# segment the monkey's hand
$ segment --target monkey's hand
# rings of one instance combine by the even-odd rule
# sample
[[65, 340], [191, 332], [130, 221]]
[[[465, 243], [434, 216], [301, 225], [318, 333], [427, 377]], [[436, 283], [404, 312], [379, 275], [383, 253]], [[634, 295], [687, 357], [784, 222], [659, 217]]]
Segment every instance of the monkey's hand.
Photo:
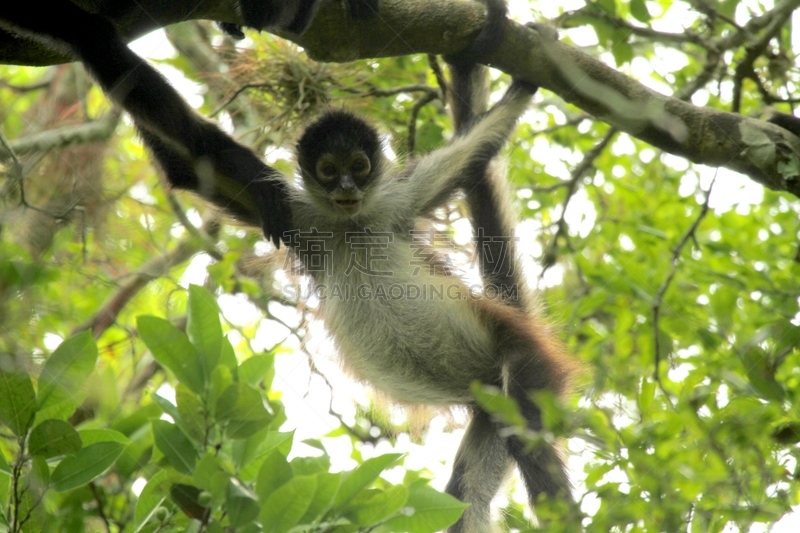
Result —
[[282, 240], [289, 247], [289, 234], [294, 228], [290, 206], [288, 185], [281, 179], [275, 179], [262, 183], [265, 187], [260, 208], [262, 230], [266, 238], [277, 247]]
[[800, 137], [800, 118], [793, 115], [775, 112], [767, 121], [780, 127], [790, 132], [796, 136]]
[[512, 78], [512, 83], [510, 87], [509, 86], [509, 91], [518, 91], [527, 93], [532, 95], [538, 90], [538, 86], [520, 78]]
[[504, 37], [507, 20], [507, 8], [504, 0], [481, 0], [487, 7], [486, 23], [474, 41], [465, 49], [455, 54], [442, 56], [451, 67], [468, 70], [478, 63], [486, 64], [499, 47]]

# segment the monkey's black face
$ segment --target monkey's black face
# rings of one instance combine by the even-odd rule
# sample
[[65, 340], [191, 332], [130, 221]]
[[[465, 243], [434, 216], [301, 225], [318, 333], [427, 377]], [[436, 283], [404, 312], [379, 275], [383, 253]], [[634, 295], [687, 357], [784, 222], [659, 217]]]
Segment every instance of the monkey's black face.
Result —
[[349, 216], [353, 216], [361, 210], [365, 192], [378, 175], [381, 158], [381, 145], [377, 132], [362, 119], [346, 111], [331, 111], [307, 127], [297, 146], [298, 161], [302, 176], [307, 185], [312, 185], [309, 181], [326, 193], [327, 199], [334, 208]]
[[364, 152], [358, 150], [353, 152], [344, 154], [328, 153], [323, 154], [317, 161], [315, 167], [315, 178], [329, 194], [332, 204], [349, 215], [356, 215], [361, 208], [361, 203], [364, 195], [363, 188], [370, 179], [372, 166], [370, 160]]

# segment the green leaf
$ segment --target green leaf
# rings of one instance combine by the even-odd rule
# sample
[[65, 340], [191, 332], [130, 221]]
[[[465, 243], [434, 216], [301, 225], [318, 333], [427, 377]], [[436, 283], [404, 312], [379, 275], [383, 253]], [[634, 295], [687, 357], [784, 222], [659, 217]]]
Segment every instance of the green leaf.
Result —
[[0, 421], [7, 425], [15, 435], [24, 437], [33, 421], [36, 410], [36, 396], [29, 376], [25, 373], [7, 372], [0, 369]]
[[732, 20], [735, 16], [736, 7], [740, 4], [739, 0], [722, 0], [716, 4], [716, 6], [720, 13], [726, 16]]
[[[611, 50], [615, 60], [616, 65], [620, 66], [625, 64], [631, 62], [634, 57], [634, 52], [632, 46], [624, 39], [616, 42]], [[615, 32], [615, 36], [617, 36], [619, 32]]]
[[754, 343], [738, 352], [748, 378], [755, 391], [765, 399], [780, 401], [784, 399], [785, 395], [784, 386], [775, 379], [774, 370], [772, 363], [766, 353]]
[[293, 473], [291, 468], [284, 455], [276, 449], [265, 458], [259, 471], [256, 482], [256, 492], [260, 501], [264, 502], [276, 490], [292, 479]]
[[259, 506], [255, 495], [233, 478], [229, 481], [225, 508], [228, 514], [232, 526], [237, 528], [253, 522], [259, 514]]
[[180, 414], [178, 411], [177, 406], [165, 398], [157, 394], [152, 394], [152, 398], [154, 402], [159, 408], [164, 413], [170, 416], [173, 420], [177, 420], [180, 418]]
[[197, 452], [194, 446], [190, 440], [178, 426], [163, 420], [154, 420], [152, 423], [154, 441], [159, 450], [163, 453], [170, 465], [180, 472], [187, 475], [191, 475], [197, 460]]
[[170, 495], [175, 502], [187, 516], [196, 520], [203, 522], [208, 519], [210, 512], [209, 508], [200, 504], [198, 500], [201, 490], [194, 486], [181, 483], [176, 483], [170, 489]]
[[216, 367], [219, 361], [222, 342], [222, 331], [219, 318], [219, 308], [213, 295], [203, 287], [196, 285], [190, 285], [187, 312], [187, 319], [186, 332], [189, 339], [198, 352], [205, 382], [209, 382], [212, 372]]
[[187, 433], [198, 442], [202, 442], [205, 436], [206, 430], [206, 425], [205, 408], [200, 398], [185, 386], [179, 383], [175, 388], [176, 396], [177, 408], [180, 418], [176, 420]]
[[524, 418], [520, 412], [518, 404], [512, 399], [505, 395], [501, 390], [496, 387], [490, 386], [482, 386], [478, 383], [474, 383], [471, 387], [471, 391], [476, 398], [480, 406], [489, 413], [499, 418], [507, 424], [520, 428], [525, 428], [527, 425]]
[[[114, 467], [122, 478], [127, 479], [138, 473], [142, 465], [152, 454], [154, 444], [153, 439], [153, 435], [148, 423], [148, 427], [141, 428], [131, 435], [130, 444], [126, 445], [122, 455], [117, 460]], [[84, 440], [83, 434], [81, 439]], [[79, 431], [79, 434], [83, 432]]]
[[[268, 354], [258, 354], [254, 355], [242, 362], [239, 366], [238, 374], [240, 381], [244, 382], [254, 387], [259, 385], [263, 379], [272, 373], [274, 361], [274, 353]], [[267, 387], [271, 384], [271, 378], [268, 382], [264, 382]]]
[[629, 5], [630, 9], [631, 15], [639, 21], [644, 23], [648, 23], [652, 18], [648, 10], [646, 5], [645, 0], [631, 0]]
[[73, 489], [88, 483], [105, 472], [116, 460], [123, 451], [124, 446], [117, 442], [99, 442], [83, 448], [77, 454], [68, 456], [61, 461], [52, 474], [51, 479], [52, 485], [55, 490], [61, 492]]
[[364, 527], [371, 526], [382, 522], [395, 515], [407, 503], [409, 496], [408, 490], [403, 485], [396, 485], [384, 490], [374, 489], [362, 492], [353, 499], [344, 513], [349, 519], [359, 526]]
[[81, 429], [78, 433], [84, 447], [99, 442], [117, 442], [125, 446], [131, 445], [131, 440], [123, 434], [121, 432], [109, 429]]
[[62, 342], [46, 361], [38, 380], [38, 398], [40, 410], [50, 407], [63, 402], [70, 407], [66, 410], [71, 414], [80, 403], [83, 394], [82, 387], [85, 381], [94, 370], [97, 358], [97, 347], [90, 331], [86, 330]]
[[226, 433], [233, 439], [246, 438], [266, 427], [272, 419], [272, 415], [267, 410], [260, 392], [243, 383], [234, 383], [223, 392], [217, 403], [216, 410], [216, 416], [217, 420], [226, 422]]
[[[0, 451], [0, 473], [6, 474], [10, 476], [12, 474], [12, 470], [5, 457], [1, 449]], [[1, 491], [0, 491], [1, 494], [3, 492]]]
[[616, 9], [615, 0], [597, 0], [596, 5], [600, 6], [608, 15], [616, 15]]
[[233, 382], [233, 376], [231, 371], [227, 366], [219, 365], [213, 370], [207, 398], [207, 404], [211, 410], [211, 414], [216, 416], [216, 405], [222, 395]]
[[41, 456], [33, 456], [31, 462], [31, 480], [34, 486], [45, 487], [49, 486], [50, 476], [50, 470], [46, 459]]
[[342, 473], [336, 473], [322, 472], [316, 475], [317, 482], [313, 498], [300, 523], [311, 523], [320, 518], [331, 508], [335, 497], [341, 484]]
[[51, 419], [44, 421], [32, 429], [28, 443], [28, 449], [31, 454], [35, 456], [40, 456], [44, 458], [49, 458], [67, 454], [76, 454], [82, 447], [81, 438], [77, 432], [71, 425], [64, 421]]
[[194, 485], [203, 489], [211, 494], [214, 505], [223, 503], [227, 495], [228, 483], [232, 476], [227, 471], [228, 465], [224, 458], [214, 456], [209, 450], [200, 460], [194, 470], [192, 480]]
[[235, 466], [240, 472], [240, 479], [250, 479], [256, 475], [264, 458], [275, 449], [281, 449], [286, 456], [291, 448], [293, 433], [285, 433], [269, 430], [259, 432], [246, 439], [233, 441], [231, 455]]
[[295, 526], [305, 514], [313, 498], [316, 487], [316, 476], [301, 476], [292, 479], [272, 493], [263, 505], [259, 517], [262, 524], [264, 533], [285, 533]]
[[650, 410], [655, 397], [656, 385], [653, 381], [647, 380], [643, 380], [641, 386], [641, 391], [639, 395], [639, 406], [642, 413], [646, 415]]
[[359, 493], [373, 483], [383, 471], [396, 463], [402, 456], [402, 454], [385, 454], [365, 461], [346, 476], [336, 497], [335, 506], [339, 507], [349, 502]]
[[154, 316], [139, 316], [137, 322], [138, 331], [141, 337], [151, 352], [156, 361], [171, 371], [179, 381], [196, 393], [202, 395], [204, 391], [203, 382], [203, 373], [198, 353], [185, 334], [168, 321]]
[[421, 484], [414, 484], [410, 487], [407, 503], [408, 511], [388, 520], [384, 525], [387, 529], [397, 531], [412, 531], [416, 533], [432, 533], [442, 530], [455, 523], [469, 505], [461, 502], [448, 494], [441, 493], [427, 485]]
[[233, 348], [227, 336], [222, 339], [222, 345], [220, 355], [219, 364], [224, 366], [229, 369], [233, 377], [236, 377], [238, 362]]
[[313, 457], [297, 457], [291, 461], [290, 465], [295, 476], [303, 475], [313, 475], [322, 472], [327, 472], [330, 468], [330, 459], [326, 454], [321, 456]]
[[153, 475], [148, 481], [138, 498], [134, 512], [134, 533], [139, 533], [153, 516], [155, 512], [162, 504], [168, 495], [171, 483], [165, 470], [160, 470]]

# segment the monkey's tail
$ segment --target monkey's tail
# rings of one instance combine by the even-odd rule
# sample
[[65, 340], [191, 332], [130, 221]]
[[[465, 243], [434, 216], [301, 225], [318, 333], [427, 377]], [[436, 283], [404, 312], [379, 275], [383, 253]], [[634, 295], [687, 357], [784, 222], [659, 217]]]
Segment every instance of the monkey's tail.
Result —
[[[516, 245], [513, 231], [516, 225], [516, 219], [510, 206], [511, 193], [501, 170], [502, 164], [494, 160], [486, 160], [477, 163], [468, 168], [461, 181], [466, 197], [475, 236], [475, 249], [476, 259], [484, 285], [484, 294], [498, 297], [503, 303], [522, 309], [529, 309], [530, 302], [516, 255]], [[451, 65], [450, 103], [456, 135], [465, 134], [482, 114], [486, 112], [489, 88], [487, 67], [475, 63]]]
[[530, 314], [506, 305], [495, 304], [494, 313], [499, 315], [498, 350], [504, 357], [504, 388], [507, 395], [515, 400], [525, 420], [528, 429], [538, 433], [538, 442], [532, 445], [514, 434], [507, 439], [508, 451], [516, 462], [525, 484], [532, 506], [541, 494], [572, 502], [571, 487], [565, 462], [556, 444], [547, 440], [544, 432], [542, 407], [532, 398], [531, 393], [538, 391], [547, 391], [557, 396], [561, 396], [571, 389], [572, 379], [578, 369], [578, 364], [567, 355], [562, 345], [545, 324]]

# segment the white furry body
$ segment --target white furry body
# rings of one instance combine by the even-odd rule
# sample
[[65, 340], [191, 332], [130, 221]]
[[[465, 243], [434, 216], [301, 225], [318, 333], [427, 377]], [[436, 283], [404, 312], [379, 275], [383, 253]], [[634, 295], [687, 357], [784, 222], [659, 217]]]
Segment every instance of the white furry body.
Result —
[[[504, 143], [530, 99], [530, 94], [517, 93], [508, 97], [465, 135], [455, 139], [447, 146], [417, 161], [411, 168], [401, 172], [383, 160], [377, 179], [365, 188], [363, 205], [357, 214], [349, 216], [332, 204], [326, 192], [307, 180], [293, 192], [292, 210], [294, 226], [299, 229], [295, 250], [318, 286], [324, 286], [329, 294], [322, 304], [322, 317], [337, 347], [345, 367], [358, 377], [404, 402], [444, 405], [471, 402], [469, 387], [474, 380], [499, 384], [502, 362], [497, 359], [493, 335], [463, 282], [456, 277], [431, 272], [433, 265], [420, 264], [420, 246], [412, 242], [410, 234], [417, 218], [435, 205], [440, 205], [472, 162], [484, 151], [496, 151]], [[412, 298], [405, 292], [411, 288], [426, 297]], [[321, 259], [330, 263], [320, 266]], [[309, 268], [316, 263], [321, 268]]]
[[[419, 249], [410, 239], [407, 231], [378, 224], [360, 225], [358, 215], [352, 220], [327, 220], [319, 216], [308, 218], [299, 216], [295, 219], [303, 229], [316, 228], [323, 238], [331, 264], [310, 273], [319, 287], [323, 287], [322, 317], [336, 345], [344, 366], [354, 375], [403, 402], [444, 405], [470, 401], [469, 385], [474, 379], [495, 380], [499, 373], [499, 363], [493, 355], [491, 334], [481, 320], [464, 284], [458, 278], [430, 272], [415, 252]], [[356, 236], [358, 242], [349, 242], [345, 235]], [[377, 235], [369, 237], [364, 234], [365, 227]]]

